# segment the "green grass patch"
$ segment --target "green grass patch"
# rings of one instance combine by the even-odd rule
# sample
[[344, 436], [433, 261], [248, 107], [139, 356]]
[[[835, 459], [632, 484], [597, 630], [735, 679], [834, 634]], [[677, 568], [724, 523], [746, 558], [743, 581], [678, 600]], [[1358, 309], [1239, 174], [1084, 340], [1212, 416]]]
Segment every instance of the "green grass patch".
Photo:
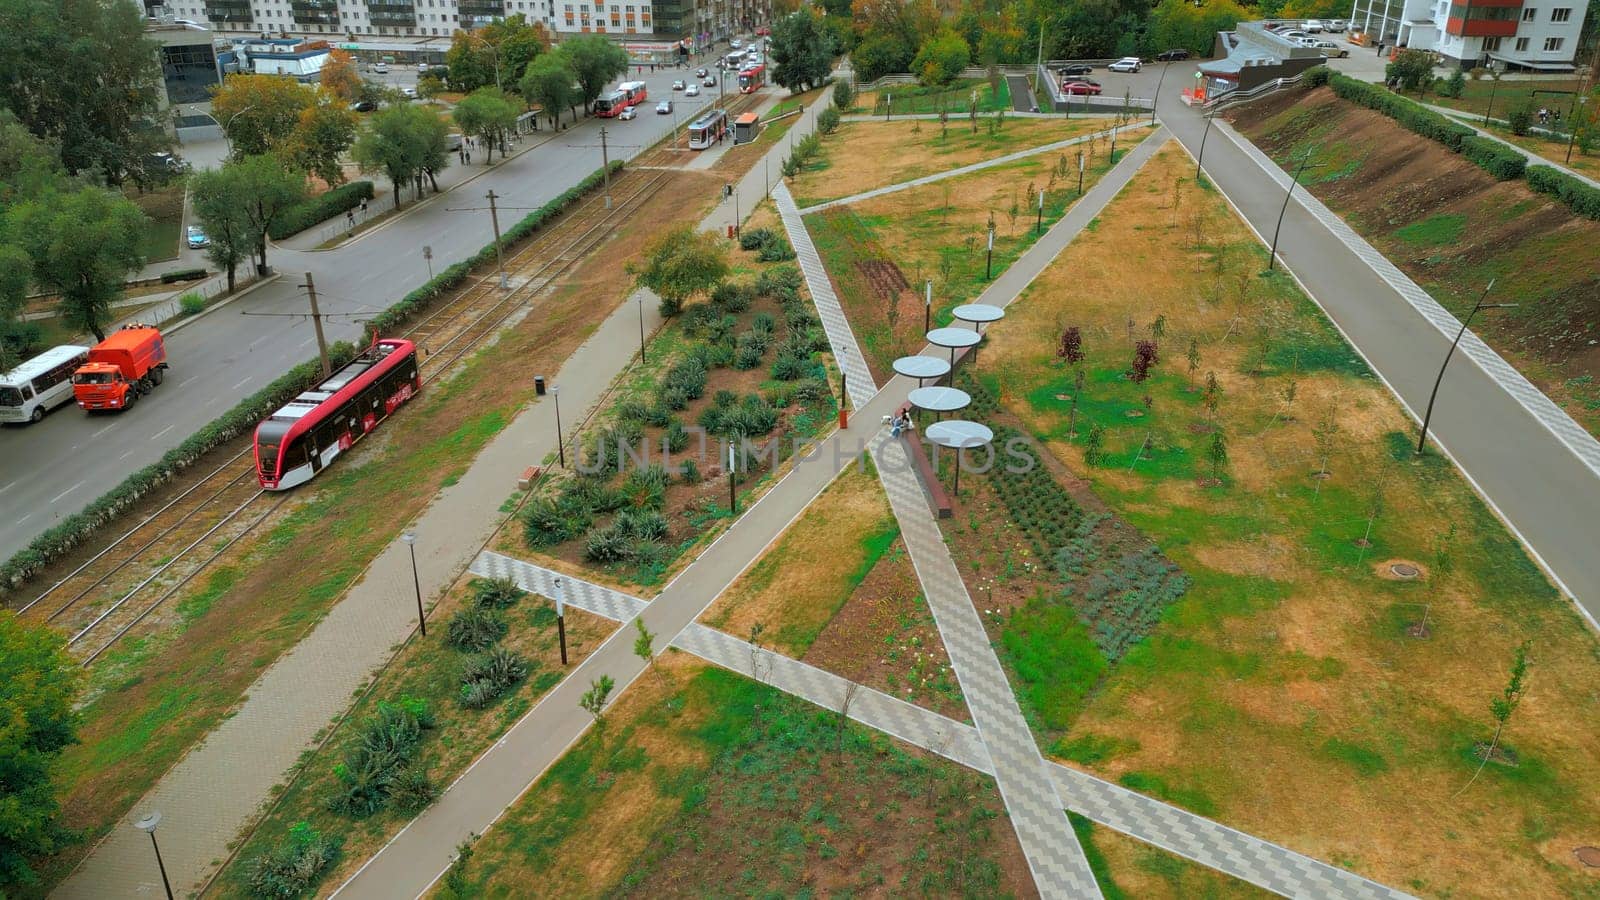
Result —
[[1215, 817], [1217, 809], [1215, 801], [1200, 787], [1173, 785], [1167, 778], [1151, 773], [1134, 771], [1125, 773], [1118, 781], [1122, 786], [1176, 804], [1205, 817]]
[[1335, 738], [1329, 738], [1322, 744], [1322, 750], [1328, 757], [1351, 766], [1356, 772], [1364, 777], [1371, 777], [1389, 771], [1389, 763], [1381, 753], [1369, 747]]
[[1441, 213], [1400, 227], [1394, 230], [1394, 236], [1405, 243], [1415, 246], [1446, 246], [1454, 244], [1459, 241], [1466, 228], [1467, 222], [1465, 214]]
[[1104, 674], [1108, 664], [1074, 611], [1064, 604], [1035, 600], [1009, 615], [1002, 631], [1000, 649], [1019, 682], [1015, 687], [1025, 713], [1039, 728], [1054, 732], [1065, 729], [1076, 716], [1085, 699]]

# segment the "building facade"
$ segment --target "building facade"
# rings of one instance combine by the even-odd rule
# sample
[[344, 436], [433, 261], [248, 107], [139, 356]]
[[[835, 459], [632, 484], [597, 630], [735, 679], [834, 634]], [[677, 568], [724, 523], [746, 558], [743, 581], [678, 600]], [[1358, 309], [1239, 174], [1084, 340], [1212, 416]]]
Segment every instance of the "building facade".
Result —
[[1353, 0], [1350, 28], [1370, 35], [1369, 44], [1381, 40], [1387, 45], [1438, 52], [1449, 64], [1467, 68], [1497, 64], [1510, 69], [1559, 72], [1572, 70], [1587, 7], [1587, 0]]

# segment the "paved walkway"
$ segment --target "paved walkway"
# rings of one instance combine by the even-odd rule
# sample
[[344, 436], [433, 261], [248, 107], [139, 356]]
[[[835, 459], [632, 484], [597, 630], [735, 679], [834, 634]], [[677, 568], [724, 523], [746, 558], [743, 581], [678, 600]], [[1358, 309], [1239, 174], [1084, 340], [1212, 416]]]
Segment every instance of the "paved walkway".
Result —
[[[1424, 106], [1472, 128], [1481, 136], [1497, 142], [1513, 150], [1524, 157], [1530, 165], [1535, 164], [1551, 166], [1595, 188], [1600, 190], [1600, 181], [1573, 169], [1558, 161], [1552, 160], [1519, 146], [1496, 133], [1481, 126], [1481, 117], [1461, 110], [1437, 105], [1423, 103]], [[1565, 136], [1559, 137], [1545, 129], [1535, 127], [1529, 130], [1549, 135], [1552, 140], [1566, 140]], [[1500, 118], [1492, 121], [1504, 123]]]
[[[1160, 801], [1135, 793], [1089, 773], [1050, 761], [1047, 770], [1067, 808], [1118, 831], [1270, 891], [1291, 897], [1398, 898], [1406, 895], [1324, 863]], [[695, 623], [686, 628], [669, 644], [729, 670], [745, 674], [827, 709], [840, 711], [852, 681], [704, 625]], [[994, 765], [976, 728], [857, 683], [846, 713], [853, 720], [993, 777]], [[510, 577], [526, 590], [549, 597], [555, 577], [563, 578], [566, 601], [577, 608], [625, 623], [648, 606], [644, 600], [487, 550], [474, 561], [471, 572], [488, 577]], [[880, 454], [894, 445], [879, 443], [874, 449]]]
[[829, 341], [835, 361], [844, 375], [852, 407], [859, 409], [867, 404], [877, 392], [877, 387], [861, 352], [836, 294], [830, 277], [801, 219], [802, 213], [797, 207], [785, 184], [780, 183], [773, 191], [773, 198]]
[[800, 210], [801, 215], [810, 215], [833, 207], [847, 205], [1003, 165], [1086, 142], [1101, 139], [1114, 133], [1149, 127], [1147, 119], [1077, 137], [1054, 142], [926, 176], [813, 205]]

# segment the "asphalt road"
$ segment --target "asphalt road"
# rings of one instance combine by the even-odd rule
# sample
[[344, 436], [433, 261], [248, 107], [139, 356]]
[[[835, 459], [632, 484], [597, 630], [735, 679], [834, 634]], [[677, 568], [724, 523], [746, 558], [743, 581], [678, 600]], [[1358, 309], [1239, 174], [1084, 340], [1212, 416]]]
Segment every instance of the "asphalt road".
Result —
[[[117, 484], [126, 475], [150, 463], [245, 396], [260, 389], [289, 368], [316, 355], [312, 324], [303, 316], [259, 315], [305, 313], [304, 272], [314, 273], [322, 313], [349, 315], [326, 322], [328, 340], [359, 339], [362, 326], [352, 319], [383, 309], [429, 278], [421, 247], [432, 246], [434, 272], [475, 252], [493, 239], [484, 196], [492, 188], [498, 195], [503, 227], [558, 195], [601, 166], [598, 129], [606, 124], [612, 158], [630, 158], [671, 131], [674, 119], [681, 128], [716, 95], [714, 88], [696, 99], [668, 90], [673, 79], [692, 76], [692, 69], [625, 75], [649, 83], [652, 100], [633, 122], [589, 118], [556, 135], [545, 125], [524, 140], [536, 146], [492, 170], [476, 163], [462, 168], [477, 177], [339, 248], [323, 252], [269, 249], [268, 262], [284, 277], [172, 334], [167, 344], [171, 367], [167, 381], [126, 414], [90, 416], [73, 406], [62, 407], [36, 426], [0, 426], [0, 557], [8, 558], [39, 534]], [[665, 95], [676, 98], [676, 117], [655, 114], [654, 102]]]

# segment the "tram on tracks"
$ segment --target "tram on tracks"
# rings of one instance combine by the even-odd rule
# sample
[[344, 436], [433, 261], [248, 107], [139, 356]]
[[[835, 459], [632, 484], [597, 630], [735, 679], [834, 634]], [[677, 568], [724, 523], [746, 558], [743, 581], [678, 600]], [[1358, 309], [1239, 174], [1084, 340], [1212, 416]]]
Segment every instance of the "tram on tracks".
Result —
[[382, 339], [376, 341], [359, 356], [308, 391], [302, 393], [257, 425], [254, 444], [258, 482], [265, 491], [286, 490], [307, 482], [419, 392], [422, 386], [416, 344], [405, 339]]
[[724, 139], [728, 129], [726, 112], [721, 109], [714, 109], [709, 111], [688, 126], [688, 148], [696, 150], [702, 150], [710, 148]]
[[741, 93], [749, 94], [761, 89], [766, 83], [766, 68], [764, 64], [756, 64], [741, 70], [738, 74], [738, 85]]

